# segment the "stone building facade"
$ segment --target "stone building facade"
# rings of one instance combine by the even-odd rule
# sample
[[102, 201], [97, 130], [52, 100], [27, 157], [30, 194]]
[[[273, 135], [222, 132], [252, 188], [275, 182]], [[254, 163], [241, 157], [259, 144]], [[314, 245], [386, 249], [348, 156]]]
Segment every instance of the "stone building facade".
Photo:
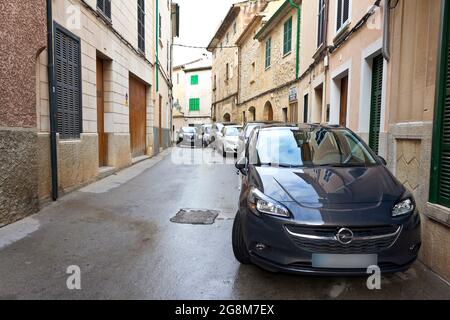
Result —
[[37, 61], [40, 54], [46, 47], [46, 9], [44, 0], [28, 2], [17, 0], [1, 3], [2, 12], [0, 22], [0, 57], [2, 62], [0, 66], [0, 221], [0, 227], [26, 216], [36, 211], [39, 206], [37, 193], [38, 179], [38, 160], [36, 156], [39, 150], [38, 146], [36, 106], [36, 94], [39, 89], [37, 85]]
[[286, 1], [271, 1], [262, 13], [253, 19], [238, 41], [240, 64], [239, 82], [240, 86], [239, 99], [239, 120], [243, 122], [261, 120], [274, 121], [297, 122], [297, 111], [290, 110], [289, 99], [289, 92], [292, 86], [296, 86], [296, 43], [293, 35], [297, 27], [296, 10]]
[[[172, 40], [171, 11], [171, 4], [160, 0], [157, 14], [155, 1], [129, 2], [110, 2], [110, 8], [100, 8], [96, 0], [74, 0], [66, 3], [54, 1], [53, 16], [55, 27], [55, 38], [59, 32], [65, 37], [69, 37], [72, 45], [78, 45], [80, 53], [81, 84], [79, 88], [81, 95], [80, 107], [82, 128], [78, 136], [66, 138], [58, 133], [58, 184], [61, 192], [68, 192], [100, 177], [130, 165], [141, 156], [152, 156], [170, 144], [171, 94], [171, 58], [170, 45]], [[49, 132], [50, 128], [48, 97], [47, 60], [47, 53], [43, 52], [40, 57], [38, 103], [39, 169], [39, 198], [49, 197], [51, 185]], [[79, 12], [80, 24], [76, 24], [71, 17]], [[139, 32], [138, 20], [141, 19], [142, 28]]]
[[[297, 8], [288, 1], [270, 1], [265, 10], [255, 17], [241, 35], [237, 42], [239, 49], [240, 68], [239, 77], [239, 112], [241, 121], [251, 121], [270, 120], [295, 123], [300, 122], [324, 122], [326, 105], [325, 92], [326, 81], [324, 62], [326, 55], [327, 44], [325, 36], [322, 41], [315, 41], [318, 37], [318, 21], [317, 16], [320, 10], [318, 1], [309, 2], [293, 1], [301, 10], [300, 20], [301, 22], [299, 38], [300, 45], [297, 49]], [[290, 40], [290, 50], [285, 51], [285, 37]], [[324, 28], [326, 11], [322, 10]], [[288, 22], [290, 27], [285, 28]], [[299, 59], [297, 63], [297, 50]]]
[[238, 90], [238, 66], [239, 62], [238, 55], [238, 49], [235, 44], [240, 35], [255, 15], [265, 8], [267, 4], [267, 0], [259, 0], [255, 1], [249, 0], [234, 4], [230, 9], [222, 23], [208, 46], [208, 51], [212, 52], [213, 57], [212, 78], [212, 88], [213, 92], [212, 97], [212, 120], [223, 122], [238, 121], [240, 118], [237, 108]]
[[[172, 73], [172, 41], [178, 27], [174, 22], [178, 13], [178, 6], [171, 1], [153, 0], [120, 1], [102, 0], [80, 0], [58, 1], [52, 0], [54, 71], [54, 111], [51, 115], [47, 53], [46, 1], [38, 1], [25, 5], [18, 1], [12, 1], [4, 6], [7, 12], [2, 13], [2, 39], [1, 44], [3, 60], [11, 62], [2, 64], [2, 78], [2, 88], [15, 88], [2, 95], [0, 122], [0, 128], [12, 128], [1, 142], [2, 153], [2, 178], [7, 177], [0, 190], [0, 226], [12, 222], [37, 211], [40, 205], [55, 196], [51, 178], [57, 177], [57, 191], [62, 195], [150, 156], [171, 145]], [[57, 174], [52, 174], [50, 137], [52, 116], [55, 120], [57, 164], [54, 168]], [[8, 176], [3, 170], [9, 170]]]

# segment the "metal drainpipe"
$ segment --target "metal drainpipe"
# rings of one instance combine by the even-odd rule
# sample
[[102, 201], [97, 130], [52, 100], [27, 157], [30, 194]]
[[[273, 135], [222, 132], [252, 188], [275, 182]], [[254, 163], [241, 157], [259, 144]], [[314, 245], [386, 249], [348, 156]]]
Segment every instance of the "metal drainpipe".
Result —
[[155, 40], [156, 48], [156, 57], [155, 68], [156, 80], [155, 78], [156, 84], [156, 92], [159, 92], [159, 0], [156, 0], [156, 14], [155, 12], [156, 20], [155, 18], [156, 24], [156, 42]]
[[50, 132], [50, 141], [51, 163], [52, 197], [53, 201], [57, 200], [59, 196], [58, 189], [58, 172], [57, 149], [57, 122], [56, 118], [57, 114], [56, 101], [56, 96], [54, 65], [53, 30], [52, 1], [53, 0], [47, 0], [47, 41], [48, 63], [49, 95]]
[[294, 2], [293, 0], [290, 0], [290, 4], [292, 8], [293, 7], [297, 9], [297, 34], [296, 53], [296, 80], [300, 79], [299, 78], [299, 65], [300, 55], [299, 57], [300, 51], [299, 53], [300, 47], [300, 32], [301, 12], [301, 7], [295, 3]]
[[384, 18], [383, 39], [383, 46], [382, 53], [385, 60], [389, 62], [391, 57], [390, 54], [390, 4], [390, 0], [385, 0], [385, 6], [384, 10], [385, 10]]

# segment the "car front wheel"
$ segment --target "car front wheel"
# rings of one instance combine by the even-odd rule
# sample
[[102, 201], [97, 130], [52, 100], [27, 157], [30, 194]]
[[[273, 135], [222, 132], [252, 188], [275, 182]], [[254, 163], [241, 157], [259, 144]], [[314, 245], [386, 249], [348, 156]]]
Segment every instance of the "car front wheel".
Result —
[[244, 239], [242, 230], [242, 226], [241, 215], [239, 211], [235, 218], [233, 226], [232, 237], [232, 241], [233, 251], [236, 259], [242, 264], [246, 265], [251, 264], [250, 256], [246, 245]]

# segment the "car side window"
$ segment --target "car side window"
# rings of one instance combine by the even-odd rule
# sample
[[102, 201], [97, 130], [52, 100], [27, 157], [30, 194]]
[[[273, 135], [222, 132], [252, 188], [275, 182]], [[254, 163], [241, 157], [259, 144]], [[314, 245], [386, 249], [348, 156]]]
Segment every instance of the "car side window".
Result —
[[254, 130], [250, 136], [249, 141], [247, 145], [246, 155], [248, 158], [249, 164], [257, 164], [258, 162], [257, 147], [256, 149], [258, 138], [258, 130]]

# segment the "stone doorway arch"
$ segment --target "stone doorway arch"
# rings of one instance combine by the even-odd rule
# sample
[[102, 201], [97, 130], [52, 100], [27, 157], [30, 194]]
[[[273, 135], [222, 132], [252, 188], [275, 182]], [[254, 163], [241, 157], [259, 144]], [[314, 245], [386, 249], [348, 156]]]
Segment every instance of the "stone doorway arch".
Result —
[[223, 117], [223, 121], [226, 122], [231, 122], [231, 117], [229, 113], [225, 113]]
[[273, 109], [272, 105], [270, 101], [267, 101], [264, 107], [264, 120], [267, 121], [273, 121], [274, 117], [273, 113]]

